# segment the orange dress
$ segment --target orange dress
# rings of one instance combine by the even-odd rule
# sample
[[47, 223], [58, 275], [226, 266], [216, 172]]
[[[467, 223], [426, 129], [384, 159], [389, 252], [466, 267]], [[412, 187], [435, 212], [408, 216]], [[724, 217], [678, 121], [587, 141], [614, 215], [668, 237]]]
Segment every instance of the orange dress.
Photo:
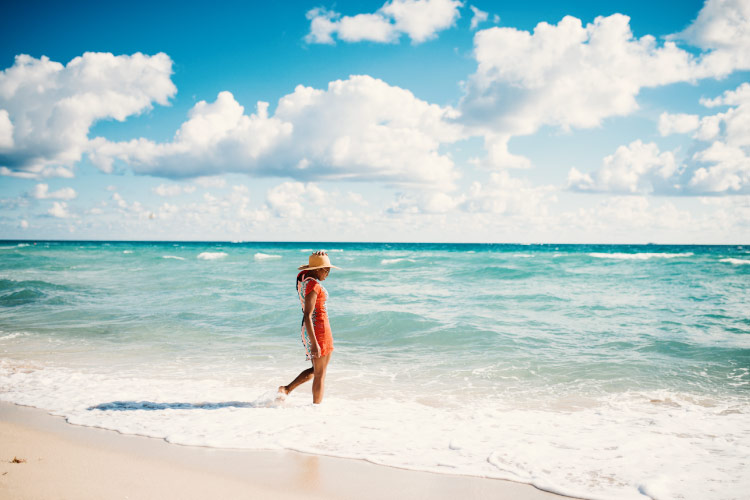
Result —
[[[317, 294], [316, 301], [312, 316], [314, 334], [320, 349], [320, 356], [325, 356], [329, 354], [334, 350], [332, 332], [329, 321], [326, 307], [326, 303], [328, 296], [328, 292], [320, 283], [317, 279], [310, 277], [304, 277], [296, 283], [298, 292], [304, 315], [305, 297], [314, 290]], [[306, 328], [305, 322], [303, 317], [301, 327], [301, 335], [303, 346], [305, 347], [307, 360], [312, 360], [312, 356], [309, 333]]]

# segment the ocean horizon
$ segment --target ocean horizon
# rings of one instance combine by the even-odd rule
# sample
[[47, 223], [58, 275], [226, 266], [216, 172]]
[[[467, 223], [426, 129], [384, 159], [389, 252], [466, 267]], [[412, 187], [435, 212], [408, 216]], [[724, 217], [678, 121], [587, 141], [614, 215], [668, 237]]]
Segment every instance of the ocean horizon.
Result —
[[[0, 240], [0, 400], [42, 408], [73, 423], [164, 439], [176, 444], [223, 448], [289, 450], [363, 460], [400, 468], [513, 480], [532, 484], [541, 489], [582, 498], [739, 499], [750, 489], [750, 311], [750, 246], [636, 244], [296, 242]], [[294, 285], [297, 269], [313, 250], [327, 250], [335, 268], [324, 284], [330, 295], [328, 307], [335, 345], [322, 406], [312, 406], [309, 383], [281, 402], [275, 391], [307, 366], [299, 335], [301, 312]]]

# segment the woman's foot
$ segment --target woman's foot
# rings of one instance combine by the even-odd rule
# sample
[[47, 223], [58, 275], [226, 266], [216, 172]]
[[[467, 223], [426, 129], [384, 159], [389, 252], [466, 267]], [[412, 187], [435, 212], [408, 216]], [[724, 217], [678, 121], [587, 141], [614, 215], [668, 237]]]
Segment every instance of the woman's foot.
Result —
[[278, 399], [282, 399], [288, 395], [289, 391], [287, 388], [287, 386], [279, 386], [278, 391]]

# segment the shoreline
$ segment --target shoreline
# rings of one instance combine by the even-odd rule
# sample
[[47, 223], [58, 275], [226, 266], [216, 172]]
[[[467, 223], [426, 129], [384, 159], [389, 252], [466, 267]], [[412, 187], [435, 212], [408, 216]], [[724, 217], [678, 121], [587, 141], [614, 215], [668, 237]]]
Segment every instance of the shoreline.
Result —
[[[41, 409], [0, 401], [0, 440], [3, 444], [0, 459], [0, 497], [17, 498], [203, 498], [207, 496], [237, 498], [274, 498], [287, 499], [320, 498], [336, 499], [423, 498], [452, 500], [456, 497], [531, 500], [549, 500], [571, 498], [538, 489], [532, 485], [504, 480], [416, 471], [373, 464], [366, 461], [307, 454], [290, 451], [266, 451], [223, 449], [171, 444], [160, 438], [121, 434], [116, 431], [68, 424], [63, 417], [54, 416]], [[15, 457], [27, 461], [23, 463], [11, 463]]]

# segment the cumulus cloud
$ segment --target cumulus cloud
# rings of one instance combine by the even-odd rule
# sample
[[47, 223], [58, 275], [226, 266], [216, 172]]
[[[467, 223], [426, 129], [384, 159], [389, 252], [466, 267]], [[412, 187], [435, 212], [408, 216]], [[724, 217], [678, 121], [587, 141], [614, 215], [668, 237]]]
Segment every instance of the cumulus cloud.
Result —
[[31, 193], [31, 196], [36, 199], [53, 199], [68, 200], [75, 199], [77, 195], [76, 191], [72, 188], [69, 187], [60, 189], [50, 193], [48, 184], [41, 183], [36, 185], [34, 189]]
[[725, 91], [722, 95], [712, 99], [710, 98], [702, 98], [700, 101], [701, 104], [709, 108], [725, 105], [742, 105], [750, 102], [750, 84], [746, 82], [740, 85], [737, 89]]
[[0, 109], [0, 151], [12, 148], [14, 144], [13, 133], [14, 126], [10, 120], [10, 116], [7, 110], [3, 109]]
[[669, 42], [659, 46], [651, 35], [637, 39], [633, 37], [627, 16], [616, 14], [599, 18], [584, 27], [579, 19], [567, 15], [556, 25], [539, 23], [532, 33], [512, 28], [493, 28], [479, 31], [474, 38], [474, 52], [478, 65], [477, 71], [471, 77], [461, 106], [467, 121], [499, 133], [518, 135], [535, 133], [542, 125], [558, 126], [564, 129], [597, 127], [605, 117], [626, 115], [637, 109], [636, 95], [643, 86], [655, 86], [692, 79], [696, 64], [691, 55]]
[[568, 188], [575, 191], [591, 192], [676, 194], [693, 195], [750, 194], [750, 83], [744, 83], [736, 89], [726, 91], [719, 97], [700, 100], [705, 107], [731, 106], [726, 111], [707, 116], [663, 113], [659, 119], [658, 127], [661, 135], [691, 133], [695, 141], [691, 147], [692, 154], [682, 163], [678, 163], [673, 152], [661, 152], [655, 143], [643, 144], [640, 140], [618, 148], [614, 155], [606, 157], [601, 168], [589, 174], [583, 174], [573, 167], [568, 174]]
[[556, 201], [556, 186], [533, 186], [526, 180], [513, 177], [507, 171], [491, 172], [488, 180], [484, 182], [474, 181], [464, 193], [452, 195], [438, 191], [430, 191], [414, 193], [398, 193], [395, 201], [385, 210], [391, 214], [443, 214], [452, 213], [518, 216], [533, 218], [547, 215], [549, 205]]
[[750, 156], [745, 148], [717, 141], [706, 149], [695, 153], [693, 159], [699, 164], [708, 165], [697, 168], [694, 172], [689, 182], [689, 187], [696, 192], [703, 193], [746, 194], [750, 193]]
[[478, 159], [474, 159], [474, 163], [481, 164], [488, 167], [509, 168], [526, 169], [532, 166], [531, 161], [527, 158], [523, 156], [514, 154], [509, 151], [508, 143], [511, 138], [510, 134], [499, 134], [485, 133], [484, 138], [484, 145], [486, 152], [486, 157], [484, 162]]
[[[705, 107], [732, 106], [726, 111], [700, 118], [693, 137], [696, 141], [693, 147], [695, 151], [688, 160], [685, 174], [687, 191], [694, 194], [750, 194], [750, 83], [743, 83], [738, 88], [724, 92], [721, 96], [711, 99], [702, 99], [701, 102]], [[693, 130], [686, 129], [674, 131], [685, 133]]]
[[607, 192], [633, 194], [639, 193], [644, 194], [656, 191], [664, 192], [676, 190], [669, 183], [679, 167], [672, 152], [660, 152], [658, 146], [653, 143], [644, 144], [639, 139], [626, 146], [620, 146], [615, 153], [604, 158], [602, 167], [591, 174], [583, 174], [573, 167], [568, 174], [568, 189], [587, 192]]
[[441, 144], [457, 141], [463, 137], [463, 128], [449, 121], [457, 116], [455, 110], [421, 101], [408, 91], [368, 76], [353, 76], [348, 79], [331, 82], [326, 90], [301, 86], [280, 99], [273, 116], [269, 115], [267, 103], [258, 103], [256, 112], [248, 116], [230, 92], [221, 92], [213, 103], [201, 101], [190, 111], [189, 118], [176, 133], [172, 142], [158, 143], [145, 139], [116, 143], [97, 137], [90, 157], [93, 163], [107, 172], [117, 160], [128, 162], [136, 173], [176, 178], [216, 175], [227, 172], [239, 172], [262, 176], [285, 176], [300, 180], [349, 180], [449, 186], [456, 177], [452, 158], [437, 151]]
[[217, 176], [213, 176], [211, 177], [200, 177], [196, 178], [193, 182], [197, 185], [206, 188], [224, 188], [226, 185], [226, 181], [223, 177]]
[[479, 9], [473, 5], [469, 7], [472, 12], [472, 17], [470, 25], [470, 29], [473, 30], [477, 29], [477, 27], [488, 19], [488, 13]]
[[161, 184], [153, 189], [153, 192], [158, 195], [164, 197], [171, 197], [180, 195], [184, 193], [188, 194], [194, 192], [197, 187], [190, 185], [183, 186], [178, 184]]
[[0, 73], [0, 174], [32, 178], [52, 176], [71, 177], [73, 167], [88, 147], [88, 132], [96, 120], [111, 119], [122, 121], [130, 116], [151, 108], [154, 102], [165, 105], [177, 90], [171, 81], [172, 61], [165, 53], [150, 56], [139, 53], [115, 56], [109, 53], [89, 53], [75, 58], [65, 65], [44, 57], [37, 59], [27, 55], [16, 56], [14, 65]]
[[418, 193], [398, 193], [395, 200], [386, 210], [387, 213], [394, 214], [441, 214], [451, 212], [457, 208], [459, 204], [465, 200], [465, 196], [452, 196], [446, 193], [440, 192], [420, 192]]
[[708, 0], [693, 23], [683, 32], [671, 36], [672, 39], [683, 40], [706, 51], [701, 62], [705, 72], [718, 77], [724, 76], [738, 69], [750, 69], [750, 4], [745, 0]]
[[285, 182], [268, 190], [266, 198], [267, 204], [276, 215], [280, 217], [289, 217], [300, 218], [305, 216], [305, 205], [309, 203], [313, 205], [320, 206], [326, 202], [326, 196], [325, 192], [313, 183], [289, 182]]
[[68, 207], [66, 202], [58, 202], [54, 202], [52, 207], [48, 210], [48, 214], [56, 218], [69, 218], [70, 214], [68, 211]]
[[691, 132], [699, 128], [700, 122], [698, 115], [688, 114], [672, 114], [665, 112], [659, 116], [658, 130], [661, 136], [666, 136], [675, 133], [680, 133], [682, 134]]
[[552, 185], [534, 186], [526, 180], [513, 177], [506, 171], [492, 173], [488, 182], [473, 182], [461, 207], [465, 211], [473, 213], [485, 213], [527, 217], [531, 219], [535, 217], [547, 215], [549, 204], [557, 200], [555, 193], [558, 189]]
[[390, 0], [374, 13], [359, 14], [352, 16], [343, 16], [339, 13], [321, 8], [309, 10], [306, 17], [310, 20], [310, 31], [305, 40], [309, 43], [321, 43], [334, 44], [334, 34], [339, 40], [348, 42], [369, 41], [384, 43], [396, 42], [403, 33], [409, 36], [413, 43], [420, 43], [435, 37], [437, 32], [451, 27], [460, 16], [459, 9], [463, 3], [456, 0]]
[[111, 198], [117, 208], [118, 213], [121, 215], [130, 217], [134, 216], [140, 219], [151, 219], [156, 218], [156, 214], [144, 207], [142, 203], [138, 201], [133, 201], [132, 203], [128, 203], [119, 193], [114, 192]]
[[[638, 38], [633, 36], [627, 16], [620, 14], [597, 18], [586, 26], [576, 17], [566, 16], [557, 24], [539, 23], [532, 32], [506, 27], [495, 27], [478, 31], [474, 38], [474, 54], [478, 69], [468, 80], [460, 107], [463, 121], [488, 138], [487, 144], [496, 149], [507, 148], [507, 139], [512, 136], [533, 134], [545, 125], [564, 129], [597, 127], [605, 118], [630, 115], [638, 108], [637, 97], [641, 89], [706, 78], [720, 78], [733, 71], [750, 68], [750, 18], [747, 14], [750, 4], [743, 0], [717, 0], [708, 2], [697, 18], [686, 31], [662, 43], [649, 35]], [[661, 129], [666, 134], [695, 124], [693, 118], [666, 116]], [[679, 47], [676, 42], [685, 40], [697, 44], [704, 51], [696, 55]], [[714, 34], [726, 25], [729, 36]]]
[[560, 215], [558, 225], [565, 227], [570, 231], [584, 230], [590, 239], [592, 235], [599, 234], [611, 238], [616, 234], [620, 234], [615, 239], [633, 242], [635, 237], [642, 237], [643, 232], [651, 233], [651, 238], [658, 236], [665, 237], [656, 231], [679, 230], [681, 234], [685, 234], [687, 228], [694, 228], [696, 222], [689, 211], [679, 209], [671, 201], [665, 201], [657, 205], [647, 196], [617, 196], [604, 199], [595, 206], [588, 208], [580, 208], [575, 211], [565, 212]]

